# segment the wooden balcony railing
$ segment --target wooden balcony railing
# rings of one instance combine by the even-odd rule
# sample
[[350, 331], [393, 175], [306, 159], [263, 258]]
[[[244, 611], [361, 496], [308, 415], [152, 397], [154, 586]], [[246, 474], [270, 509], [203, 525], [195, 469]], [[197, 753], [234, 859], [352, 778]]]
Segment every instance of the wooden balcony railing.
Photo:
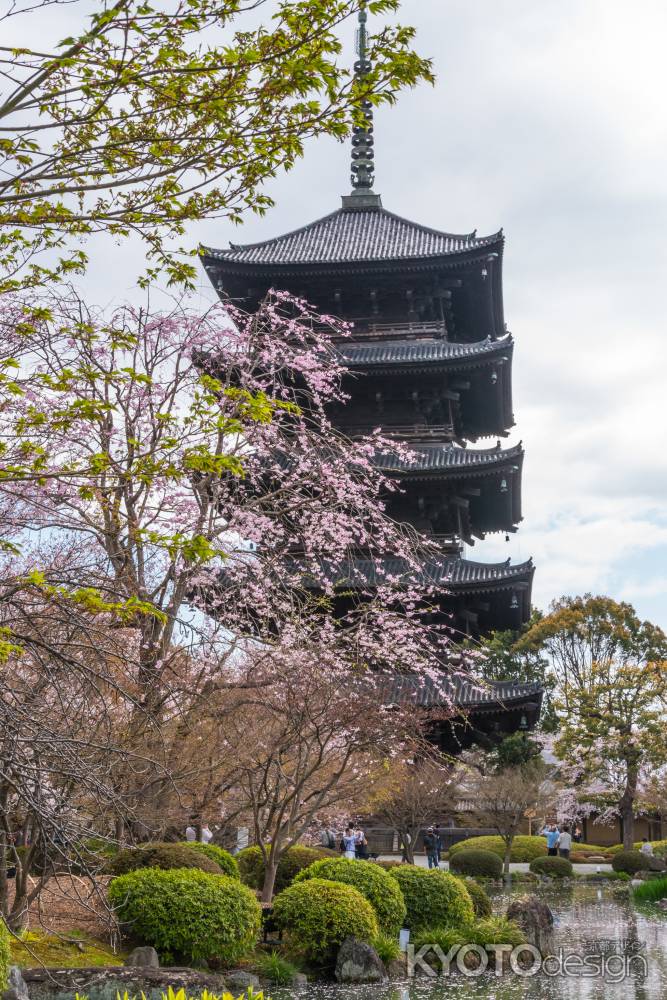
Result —
[[414, 339], [425, 338], [446, 339], [446, 327], [443, 321], [423, 322], [376, 322], [368, 320], [355, 320], [352, 339], [377, 340], [390, 338], [394, 339]]

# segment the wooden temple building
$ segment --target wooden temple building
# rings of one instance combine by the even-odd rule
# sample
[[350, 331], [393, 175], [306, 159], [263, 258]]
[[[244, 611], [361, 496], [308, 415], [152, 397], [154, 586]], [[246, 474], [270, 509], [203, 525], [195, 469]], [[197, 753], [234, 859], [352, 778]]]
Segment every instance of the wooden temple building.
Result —
[[[442, 556], [424, 567], [424, 577], [441, 591], [441, 606], [459, 637], [477, 638], [493, 630], [518, 629], [529, 620], [533, 561], [518, 564], [472, 561], [463, 557], [463, 546], [494, 532], [515, 533], [521, 520], [521, 482], [524, 453], [521, 444], [502, 445], [514, 426], [512, 402], [512, 367], [514, 344], [504, 320], [502, 276], [504, 237], [501, 230], [488, 236], [451, 234], [401, 217], [386, 209], [375, 191], [372, 106], [365, 103], [366, 127], [355, 126], [352, 157], [352, 191], [334, 212], [283, 235], [259, 243], [202, 250], [204, 268], [218, 294], [252, 309], [270, 288], [283, 289], [306, 298], [323, 312], [334, 314], [353, 324], [353, 337], [337, 346], [349, 372], [345, 389], [351, 399], [331, 415], [335, 425], [348, 436], [367, 434], [380, 426], [384, 435], [409, 444], [416, 457], [410, 462], [384, 455], [379, 461], [388, 474], [401, 480], [404, 491], [392, 495], [389, 515], [438, 540]], [[453, 680], [457, 702], [467, 717], [471, 736], [533, 728], [539, 717], [542, 693], [539, 685], [505, 683], [483, 691]], [[357, 74], [366, 73], [365, 13], [362, 9]], [[367, 585], [370, 566], [357, 559], [354, 569]]]

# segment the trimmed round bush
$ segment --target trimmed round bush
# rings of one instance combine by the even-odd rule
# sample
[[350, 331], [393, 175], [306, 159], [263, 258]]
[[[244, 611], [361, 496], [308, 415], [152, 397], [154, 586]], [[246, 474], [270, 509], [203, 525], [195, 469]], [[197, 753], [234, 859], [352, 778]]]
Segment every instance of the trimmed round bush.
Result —
[[406, 924], [413, 932], [425, 927], [461, 926], [472, 923], [474, 919], [474, 908], [470, 895], [462, 881], [451, 874], [434, 869], [430, 870], [410, 865], [404, 865], [389, 872], [390, 876], [396, 880], [403, 895], [407, 909]]
[[109, 863], [108, 868], [110, 874], [118, 876], [144, 868], [155, 868], [164, 870], [177, 869], [197, 869], [212, 874], [222, 875], [221, 867], [204, 854], [192, 849], [190, 845], [185, 846], [177, 843], [150, 843], [120, 851]]
[[646, 868], [647, 866], [646, 860], [640, 851], [622, 851], [615, 854], [612, 861], [612, 867], [614, 871], [621, 872], [625, 872], [631, 875]]
[[235, 879], [240, 880], [239, 867], [234, 857], [229, 852], [222, 848], [211, 843], [191, 842], [184, 842], [179, 845], [183, 846], [205, 856], [218, 865], [223, 874]]
[[255, 945], [261, 922], [261, 908], [252, 891], [235, 879], [194, 869], [163, 870], [154, 868], [142, 868], [112, 879], [108, 891], [109, 900], [126, 932], [132, 939], [155, 948], [165, 963], [191, 963], [214, 958], [226, 966], [237, 962]]
[[[519, 835], [514, 838], [511, 853], [511, 862], [530, 862], [535, 858], [547, 854], [546, 839], [540, 836], [533, 836]], [[505, 852], [505, 845], [501, 836], [489, 835], [470, 838], [461, 841], [451, 847], [449, 851], [450, 864], [453, 857], [461, 851], [470, 849], [490, 851], [503, 859]]]
[[3, 919], [0, 916], [0, 991], [6, 990], [8, 985], [8, 977], [11, 960], [10, 943], [11, 936]]
[[531, 872], [556, 878], [563, 878], [572, 877], [574, 872], [573, 865], [568, 859], [554, 856], [548, 856], [535, 859], [531, 862], [529, 868]]
[[404, 922], [406, 914], [406, 907], [400, 888], [390, 874], [372, 862], [339, 858], [318, 860], [295, 876], [294, 884], [311, 879], [325, 879], [350, 885], [357, 889], [372, 906], [378, 919], [380, 929], [388, 934], [397, 934]]
[[461, 879], [465, 886], [471, 898], [473, 905], [476, 919], [485, 919], [492, 916], [493, 911], [490, 898], [484, 889], [474, 878], [467, 877]]
[[481, 876], [497, 878], [501, 876], [503, 865], [497, 854], [487, 850], [479, 849], [469, 849], [457, 852], [451, 858], [449, 864], [450, 871], [459, 874], [474, 876]]
[[319, 963], [331, 964], [335, 958], [337, 950], [346, 937], [352, 936], [371, 944], [379, 933], [377, 918], [369, 902], [352, 886], [323, 879], [310, 879], [291, 885], [274, 899], [273, 922], [288, 935], [290, 945], [310, 960]]
[[[281, 892], [291, 884], [298, 873], [318, 860], [325, 858], [335, 858], [339, 857], [337, 852], [324, 848], [315, 848], [299, 845], [295, 845], [285, 851], [278, 865], [274, 889], [276, 893]], [[236, 855], [241, 879], [244, 883], [254, 889], [261, 889], [264, 881], [265, 867], [260, 847], [255, 845], [243, 849]]]

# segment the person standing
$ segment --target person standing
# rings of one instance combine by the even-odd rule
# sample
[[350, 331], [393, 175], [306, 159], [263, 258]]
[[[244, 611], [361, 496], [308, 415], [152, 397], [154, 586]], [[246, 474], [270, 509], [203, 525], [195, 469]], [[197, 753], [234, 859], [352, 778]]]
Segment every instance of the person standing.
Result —
[[195, 842], [197, 838], [196, 828], [190, 823], [186, 828], [185, 834], [187, 842]]
[[429, 869], [438, 868], [437, 848], [436, 845], [437, 843], [433, 826], [429, 827], [424, 837], [424, 845]]
[[438, 868], [440, 864], [443, 842], [442, 833], [439, 826], [436, 824], [434, 828], [434, 834], [436, 841], [436, 856]]
[[368, 841], [362, 828], [356, 826], [355, 831], [356, 855], [357, 859], [364, 860], [368, 860]]
[[206, 822], [202, 827], [200, 841], [205, 844], [210, 843], [213, 839], [213, 834]]
[[559, 837], [559, 833], [557, 827], [554, 825], [545, 827], [541, 834], [546, 837], [547, 847], [547, 852], [548, 856], [556, 856]]
[[352, 827], [348, 826], [345, 831], [342, 838], [341, 845], [344, 853], [344, 857], [349, 860], [354, 860], [356, 857], [356, 839], [354, 831]]
[[335, 850], [336, 844], [336, 839], [334, 831], [329, 827], [320, 831], [320, 842], [322, 847]]
[[642, 841], [642, 845], [640, 849], [640, 853], [644, 855], [652, 857], [654, 853], [652, 844], [648, 840], [645, 836]]
[[572, 842], [572, 837], [569, 831], [569, 827], [565, 825], [558, 838], [558, 848], [559, 856], [566, 859], [569, 859]]

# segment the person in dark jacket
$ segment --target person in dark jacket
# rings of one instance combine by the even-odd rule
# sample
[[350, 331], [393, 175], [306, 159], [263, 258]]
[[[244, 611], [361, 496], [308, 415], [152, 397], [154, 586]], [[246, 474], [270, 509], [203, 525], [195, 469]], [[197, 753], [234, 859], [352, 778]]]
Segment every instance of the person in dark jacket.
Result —
[[427, 857], [428, 865], [429, 869], [434, 868], [438, 868], [437, 841], [433, 827], [429, 827], [424, 837], [424, 846]]

